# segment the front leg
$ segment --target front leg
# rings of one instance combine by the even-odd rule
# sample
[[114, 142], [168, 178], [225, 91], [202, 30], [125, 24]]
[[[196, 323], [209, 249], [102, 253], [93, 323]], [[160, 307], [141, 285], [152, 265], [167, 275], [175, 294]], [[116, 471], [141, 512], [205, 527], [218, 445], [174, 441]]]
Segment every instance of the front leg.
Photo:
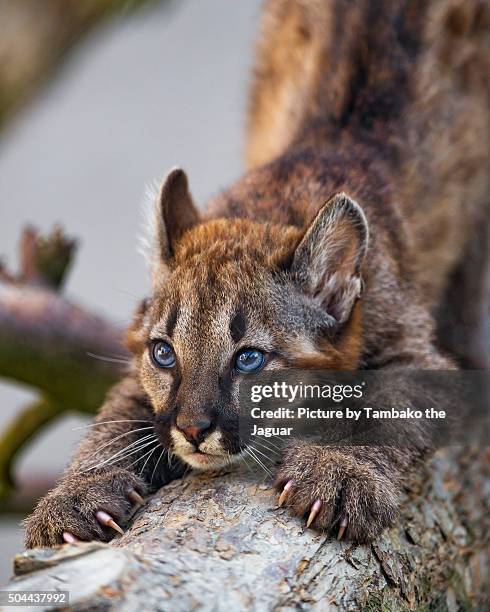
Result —
[[307, 524], [326, 531], [335, 537], [342, 538], [345, 532], [347, 538], [361, 543], [371, 541], [396, 521], [398, 514], [399, 467], [386, 454], [384, 449], [373, 447], [331, 447], [298, 442], [285, 449], [283, 460], [276, 479], [276, 487], [280, 493], [279, 505], [286, 504], [293, 514], [306, 518]]
[[144, 503], [143, 496], [147, 490], [146, 483], [134, 473], [120, 468], [112, 468], [99, 473], [84, 475], [69, 474], [39, 502], [34, 511], [25, 521], [26, 537], [26, 548], [38, 546], [53, 546], [66, 542], [99, 540], [106, 542], [112, 539], [117, 533], [121, 534], [134, 510]]
[[168, 460], [168, 450], [155, 429], [155, 418], [148, 400], [135, 379], [128, 377], [116, 386], [110, 393], [95, 422], [88, 427], [88, 434], [81, 443], [73, 461], [57, 486], [40, 501], [33, 512], [25, 521], [27, 547], [56, 545], [77, 540], [97, 540], [108, 541], [127, 524], [135, 508], [143, 503], [144, 494], [161, 486], [182, 473], [182, 467], [177, 460]]
[[[390, 419], [386, 422], [377, 419], [374, 431], [377, 441], [369, 445], [322, 445], [305, 442], [295, 442], [285, 449], [283, 460], [277, 475], [276, 486], [280, 495], [279, 505], [286, 503], [295, 515], [307, 518], [307, 524], [324, 530], [339, 538], [344, 536], [359, 543], [371, 541], [397, 520], [402, 479], [432, 452], [432, 434], [426, 423], [397, 421], [393, 429]], [[409, 353], [408, 348], [400, 359], [395, 350], [385, 357], [385, 364], [380, 360], [377, 366], [382, 374], [365, 403], [383, 410], [397, 405], [418, 407], [422, 398], [430, 398], [430, 403], [442, 408], [447, 408], [454, 404], [456, 390], [439, 384], [435, 386], [431, 385], [431, 378], [412, 378], [409, 373], [421, 370], [454, 370], [452, 362], [443, 357], [428, 342], [426, 351]], [[414, 385], [414, 379], [420, 384]]]

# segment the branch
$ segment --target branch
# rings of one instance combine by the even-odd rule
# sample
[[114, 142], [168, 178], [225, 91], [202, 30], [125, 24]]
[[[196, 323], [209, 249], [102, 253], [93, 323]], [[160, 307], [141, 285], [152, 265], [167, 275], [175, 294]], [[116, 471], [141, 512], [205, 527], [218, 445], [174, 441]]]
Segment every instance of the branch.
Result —
[[[122, 331], [102, 318], [72, 304], [53, 292], [26, 287], [0, 285], [0, 376], [34, 387], [42, 392], [44, 398], [17, 416], [0, 438], [0, 499], [5, 499], [12, 489], [12, 466], [16, 456], [28, 441], [46, 424], [64, 412], [75, 411], [94, 413], [100, 406], [109, 387], [120, 378], [127, 359], [127, 352], [122, 343]], [[102, 360], [93, 356], [100, 355]]]
[[103, 401], [107, 389], [120, 378], [125, 366], [129, 363], [129, 355], [122, 342], [122, 330], [100, 317], [70, 302], [56, 292], [61, 289], [74, 255], [76, 241], [66, 238], [58, 227], [47, 237], [40, 236], [34, 228], [27, 228], [22, 235], [20, 243], [20, 270], [15, 274], [0, 264], [0, 376], [31, 386], [42, 392], [42, 398], [30, 406], [14, 419], [0, 438], [0, 499], [5, 499], [12, 490], [12, 467], [16, 456], [25, 445], [42, 427], [66, 411], [95, 412]]
[[74, 257], [76, 246], [76, 241], [65, 236], [60, 227], [56, 226], [50, 235], [43, 236], [33, 227], [28, 226], [23, 230], [19, 243], [19, 271], [16, 275], [9, 271], [3, 262], [0, 262], [0, 280], [10, 284], [21, 285], [25, 284], [43, 286], [57, 291], [61, 289]]
[[113, 16], [157, 1], [151, 0], [44, 0], [2, 0], [1, 5], [0, 34], [0, 128], [4, 127], [10, 118], [31, 99], [53, 74], [68, 52], [73, 48], [98, 25], [107, 21]]
[[17, 415], [0, 435], [0, 499], [6, 498], [12, 491], [14, 484], [12, 469], [13, 462], [16, 455], [25, 444], [45, 426], [55, 419], [63, 411], [63, 407], [45, 399], [40, 399], [31, 404]]
[[[93, 412], [99, 407], [108, 387], [120, 378], [128, 353], [122, 342], [122, 331], [101, 317], [71, 303], [55, 293], [41, 289], [0, 284], [0, 376], [35, 387], [70, 410]], [[94, 355], [100, 356], [109, 360], [97, 359]]]
[[100, 404], [108, 387], [120, 377], [129, 354], [122, 343], [122, 330], [102, 318], [70, 302], [58, 294], [74, 257], [76, 242], [63, 234], [59, 227], [46, 237], [40, 236], [35, 229], [28, 227], [23, 231], [19, 246], [20, 267], [18, 273], [13, 273], [0, 265], [0, 376], [35, 387], [67, 409], [94, 412]]
[[213, 478], [208, 475], [192, 476], [163, 487], [137, 515], [129, 531], [110, 545], [90, 543], [63, 546], [57, 549], [33, 549], [15, 557], [14, 568], [17, 578], [8, 586], [9, 590], [58, 590], [62, 578], [63, 589], [70, 592], [70, 609], [132, 609], [137, 601], [146, 609], [199, 610], [339, 610], [399, 611], [435, 609], [488, 610], [488, 566], [490, 551], [488, 544], [490, 492], [483, 487], [490, 457], [465, 451], [460, 457], [456, 452], [440, 453], [427, 472], [410, 485], [399, 526], [388, 531], [371, 546], [359, 546], [330, 540], [320, 533], [305, 529], [302, 521], [290, 517], [284, 508], [279, 509], [270, 488], [243, 474], [226, 474]]

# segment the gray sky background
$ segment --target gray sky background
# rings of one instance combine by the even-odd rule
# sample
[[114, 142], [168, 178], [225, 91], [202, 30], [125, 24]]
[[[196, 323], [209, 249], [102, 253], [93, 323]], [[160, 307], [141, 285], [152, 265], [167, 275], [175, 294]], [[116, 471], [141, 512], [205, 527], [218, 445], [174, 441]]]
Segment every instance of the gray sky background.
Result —
[[[128, 321], [136, 301], [149, 290], [149, 278], [144, 261], [136, 251], [142, 224], [141, 205], [146, 185], [161, 178], [172, 166], [181, 165], [187, 170], [193, 195], [200, 205], [241, 173], [246, 96], [261, 1], [181, 0], [169, 6], [145, 11], [98, 31], [69, 60], [56, 82], [30, 107], [0, 141], [0, 253], [13, 263], [16, 256], [16, 243], [23, 225], [29, 222], [45, 231], [58, 222], [81, 243], [66, 291], [67, 295], [120, 322]], [[74, 429], [81, 421], [72, 417], [43, 434], [20, 461], [19, 476], [48, 470], [61, 471], [81, 433]], [[0, 582], [5, 582], [9, 574], [9, 557], [21, 547], [21, 533], [14, 520], [0, 522]], [[30, 392], [0, 382], [0, 428], [31, 397]]]

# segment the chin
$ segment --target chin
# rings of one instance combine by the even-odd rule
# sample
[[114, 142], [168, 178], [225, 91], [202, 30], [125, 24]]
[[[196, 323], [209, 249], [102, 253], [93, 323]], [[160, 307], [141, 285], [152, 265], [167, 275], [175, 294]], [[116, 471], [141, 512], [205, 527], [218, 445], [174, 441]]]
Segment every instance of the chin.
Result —
[[225, 456], [213, 455], [200, 452], [191, 452], [193, 453], [182, 454], [176, 453], [179, 458], [188, 465], [195, 469], [202, 471], [219, 469], [229, 465], [235, 462], [239, 459], [239, 455]]

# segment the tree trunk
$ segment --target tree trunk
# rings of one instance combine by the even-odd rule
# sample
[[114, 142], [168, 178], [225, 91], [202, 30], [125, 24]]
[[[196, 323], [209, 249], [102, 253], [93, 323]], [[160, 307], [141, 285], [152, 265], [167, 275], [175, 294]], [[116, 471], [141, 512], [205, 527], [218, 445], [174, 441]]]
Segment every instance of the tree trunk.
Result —
[[227, 610], [389, 610], [487, 610], [489, 548], [488, 544], [490, 491], [484, 484], [489, 468], [490, 452], [451, 449], [437, 454], [424, 474], [408, 484], [400, 523], [370, 546], [356, 546], [346, 542], [335, 542], [312, 530], [306, 530], [302, 522], [288, 515], [287, 509], [277, 508], [276, 499], [268, 484], [260, 484], [260, 478], [240, 471], [208, 475], [193, 475], [164, 487], [138, 512], [130, 529], [109, 545], [86, 543], [64, 546], [57, 549], [36, 549], [17, 556], [14, 563], [16, 577], [7, 588], [18, 590], [69, 590], [72, 610]]

